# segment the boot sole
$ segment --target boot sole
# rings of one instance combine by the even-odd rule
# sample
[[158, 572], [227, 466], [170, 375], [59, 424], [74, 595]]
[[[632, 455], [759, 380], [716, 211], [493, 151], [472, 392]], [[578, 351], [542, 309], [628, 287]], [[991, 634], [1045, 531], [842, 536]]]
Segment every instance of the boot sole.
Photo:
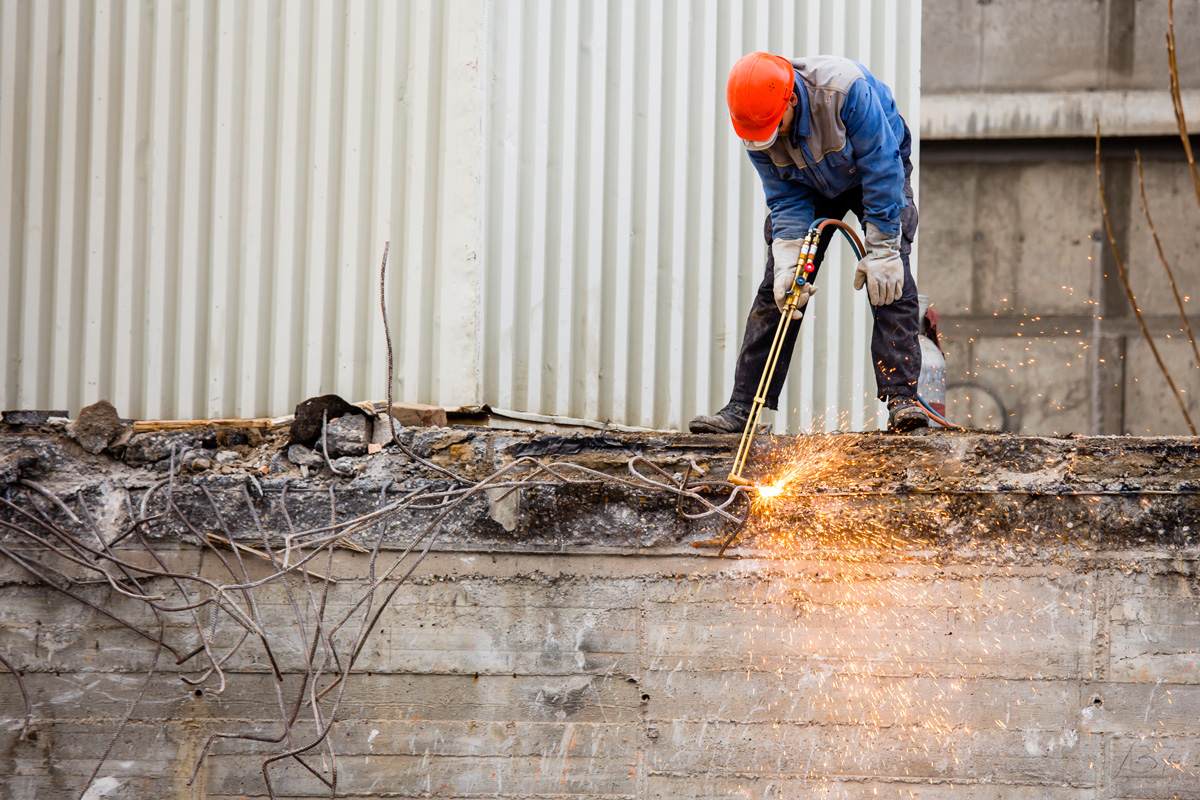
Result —
[[904, 433], [921, 428], [925, 428], [929, 426], [929, 417], [924, 413], [910, 413], [900, 414], [896, 419], [889, 419], [888, 428], [889, 432]]

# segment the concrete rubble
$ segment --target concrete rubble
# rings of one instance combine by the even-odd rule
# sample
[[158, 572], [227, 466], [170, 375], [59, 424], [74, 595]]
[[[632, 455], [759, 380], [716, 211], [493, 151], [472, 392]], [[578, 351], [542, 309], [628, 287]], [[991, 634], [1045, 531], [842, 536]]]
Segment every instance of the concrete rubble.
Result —
[[[720, 518], [688, 519], [675, 496], [621, 485], [539, 485], [479, 493], [446, 516], [433, 549], [389, 604], [356, 665], [335, 729], [340, 793], [356, 797], [786, 798], [817, 795], [1024, 798], [1200, 798], [1200, 607], [1200, 443], [1193, 439], [1067, 438], [933, 432], [908, 438], [876, 434], [773, 438], [755, 453], [750, 472], [762, 476], [805, 463], [810, 484], [753, 515], [743, 530]], [[27, 480], [76, 509], [85, 502], [103, 536], [121, 530], [150, 488], [173, 476], [178, 507], [202, 530], [218, 531], [210, 501], [235, 539], [253, 548], [288, 531], [361, 515], [419, 486], [449, 487], [452, 472], [475, 482], [522, 457], [626, 476], [635, 453], [680, 481], [723, 478], [737, 437], [621, 433], [571, 437], [459, 427], [399, 428], [400, 442], [424, 464], [391, 445], [369, 455], [340, 455], [337, 475], [307, 445], [289, 444], [289, 432], [208, 428], [135, 434], [118, 450], [91, 454], [46, 422], [0, 428], [0, 472], [9, 502], [67, 521]], [[155, 646], [37, 581], [10, 559], [0, 557], [0, 655], [20, 671], [31, 698], [33, 735], [20, 739], [23, 702], [15, 681], [0, 672], [0, 797], [74, 798], [145, 679]], [[203, 761], [193, 787], [185, 785], [206, 735], [235, 728], [279, 733], [273, 674], [257, 651], [241, 651], [228, 663], [228, 688], [220, 694], [180, 682], [198, 673], [164, 659], [100, 775], [113, 796], [143, 798], [266, 797], [260, 771], [268, 746], [224, 741]], [[275, 637], [284, 687], [298, 686], [301, 655], [286, 594], [267, 586], [259, 601]], [[147, 532], [179, 573], [215, 574], [219, 566], [183, 526], [164, 519]], [[437, 512], [415, 508], [348, 538], [361, 551], [383, 536], [382, 561], [400, 552]], [[348, 603], [368, 580], [370, 554], [338, 549], [330, 602]], [[329, 796], [314, 775], [293, 764], [273, 772], [281, 797]], [[84, 589], [149, 625], [152, 620], [106, 586]], [[9, 532], [0, 543], [29, 556], [31, 547]], [[717, 550], [734, 533], [740, 535], [722, 559]]]

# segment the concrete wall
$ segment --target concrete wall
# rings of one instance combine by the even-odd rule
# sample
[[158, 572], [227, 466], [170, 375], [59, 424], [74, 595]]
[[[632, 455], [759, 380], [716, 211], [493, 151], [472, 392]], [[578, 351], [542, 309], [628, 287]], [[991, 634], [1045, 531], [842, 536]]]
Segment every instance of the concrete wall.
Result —
[[[755, 476], [781, 459], [820, 468], [807, 488], [868, 496], [790, 497], [754, 521], [726, 560], [707, 541], [728, 531], [683, 520], [669, 497], [563, 488], [545, 497], [524, 489], [516, 524], [505, 530], [490, 517], [487, 502], [463, 508], [411, 582], [400, 587], [357, 664], [333, 735], [339, 755], [338, 796], [365, 798], [708, 798], [889, 797], [1070, 800], [1200, 798], [1200, 578], [1200, 515], [1195, 502], [1200, 456], [1193, 440], [1056, 439], [939, 433], [916, 437], [847, 436], [778, 438], [751, 462]], [[75, 798], [146, 677], [155, 647], [108, 619], [36, 583], [7, 557], [0, 560], [0, 654], [23, 673], [33, 707], [34, 737], [18, 742], [23, 706], [15, 680], [0, 672], [0, 798]], [[217, 745], [190, 788], [186, 782], [206, 735], [219, 731], [279, 732], [273, 679], [258, 649], [247, 647], [229, 661], [225, 693], [185, 685], [171, 659], [163, 657], [131, 722], [117, 741], [89, 797], [207, 800], [265, 797], [260, 762], [280, 745], [228, 742]], [[77, 510], [77, 490], [97, 509], [105, 537], [121, 526], [126, 491], [134, 502], [166, 473], [166, 463], [89, 457], [66, 442], [0, 430], [2, 452], [35, 453], [41, 485]], [[354, 480], [274, 471], [260, 483], [270, 505], [288, 480], [292, 518], [324, 524], [334, 495], [343, 518], [374, 507], [384, 479], [403, 494], [436, 476], [390, 449], [351, 461], [364, 468]], [[585, 449], [571, 460], [617, 474], [632, 449], [670, 470], [689, 460], [724, 475], [734, 437], [617, 437], [618, 448]], [[218, 473], [177, 477], [179, 502], [203, 531], [214, 524], [191, 503], [209, 489], [236, 536], [255, 538], [241, 490], [256, 462], [239, 450]], [[457, 430], [404, 436], [465, 475], [490, 472], [533, 437]], [[303, 662], [288, 597], [275, 583], [256, 592], [289, 691], [296, 690]], [[184, 529], [151, 528], [170, 568], [216, 578], [214, 554], [175, 542]], [[368, 556], [341, 551], [329, 600], [337, 611], [363, 591]], [[273, 769], [277, 789], [289, 798], [329, 796], [312, 776], [293, 766]], [[93, 585], [84, 595], [138, 625], [154, 625], [144, 607]], [[386, 533], [385, 566], [426, 516], [416, 515]], [[13, 482], [5, 496], [27, 510], [32, 500]], [[194, 633], [170, 623], [172, 641], [195, 645]], [[3, 547], [46, 558], [8, 535]], [[234, 633], [221, 624], [213, 641], [223, 649]], [[30, 525], [4, 505], [0, 521]], [[67, 525], [60, 513], [39, 500], [48, 518]]]
[[[1087, 144], [1025, 160], [984, 160], [978, 151], [932, 155], [925, 164], [921, 235], [924, 252], [920, 285], [943, 318], [951, 417], [964, 424], [1027, 432], [1188, 433], [1187, 426], [1145, 342], [1120, 285], [1103, 228], [1094, 164], [1087, 157]], [[1200, 422], [1200, 373], [1141, 207], [1134, 163], [1118, 157], [1104, 166], [1110, 177], [1110, 211], [1118, 225], [1118, 241], [1138, 304], [1194, 419]], [[1200, 330], [1200, 317], [1193, 310], [1200, 281], [1200, 263], [1193, 256], [1200, 241], [1200, 213], [1184, 163], [1177, 159], [1151, 157], [1144, 166], [1147, 201], [1162, 242], [1194, 330]]]
[[[1190, 431], [1130, 311], [1105, 234], [1093, 157], [1096, 119], [1105, 137], [1103, 175], [1117, 239], [1140, 310], [1195, 422], [1200, 423], [1200, 372], [1143, 213], [1134, 157], [1143, 152], [1146, 199], [1194, 330], [1200, 327], [1193, 305], [1200, 290], [1200, 266], [1195, 259], [1200, 213], [1167, 95], [1166, 42], [1167, 3], [1078, 0], [1051, 3], [932, 0], [923, 10], [923, 145], [920, 285], [941, 315], [947, 342], [950, 417], [963, 424], [1027, 432], [1168, 434]], [[1200, 120], [1200, 56], [1190, 44], [1200, 32], [1200, 1], [1180, 0], [1174, 8], [1180, 75], [1191, 120]]]
[[[1166, 73], [1165, 37], [1168, 0], [976, 0], [925, 0], [923, 11], [923, 39], [932, 44], [922, 54], [922, 91], [936, 93], [1119, 89], [1164, 90]], [[1179, 44], [1177, 57], [1185, 88], [1200, 88], [1200, 54], [1190, 44], [1200, 23], [1200, 4], [1192, 0], [1175, 0], [1175, 23]]]
[[[354, 797], [753, 798], [911, 796], [930, 798], [1200, 798], [1200, 668], [1196, 561], [1173, 562], [1160, 553], [1118, 554], [1096, 560], [1078, 552], [1068, 565], [943, 564], [910, 551], [872, 564], [751, 559], [731, 563], [673, 553], [619, 551], [589, 555], [441, 554], [422, 569], [422, 580], [397, 595], [356, 679], [336, 733], [342, 791]], [[139, 686], [152, 649], [42, 589], [23, 586], [4, 568], [3, 629], [6, 656], [21, 653], [38, 720], [36, 742], [15, 742], [21, 699], [10, 679], [0, 680], [5, 732], [0, 735], [0, 797], [52, 800], [75, 797]], [[205, 734], [234, 729], [278, 730], [269, 677], [258, 664], [235, 663], [225, 695], [198, 697], [166, 668], [99, 775], [112, 797], [233, 799], [265, 796], [258, 765], [273, 748], [218, 746], [192, 789], [184, 785]], [[276, 787], [291, 797], [321, 796], [320, 785], [297, 768], [275, 769]], [[282, 593], [268, 599], [269, 615], [289, 614]], [[195, 568], [198, 554], [184, 550], [172, 565]]]

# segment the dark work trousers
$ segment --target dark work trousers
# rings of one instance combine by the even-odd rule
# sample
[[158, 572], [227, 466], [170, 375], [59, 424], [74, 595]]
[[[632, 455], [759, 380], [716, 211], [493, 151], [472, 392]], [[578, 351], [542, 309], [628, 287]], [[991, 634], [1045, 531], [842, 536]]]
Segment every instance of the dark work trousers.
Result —
[[[921, 366], [918, 290], [911, 274], [909, 258], [919, 219], [910, 183], [911, 163], [905, 158], [905, 193], [908, 204], [901, 212], [901, 236], [900, 253], [904, 268], [904, 284], [901, 298], [894, 303], [875, 308], [871, 348], [879, 400], [894, 396], [915, 397]], [[767, 362], [769, 352], [781, 315], [773, 298], [774, 260], [771, 246], [772, 224], [768, 213], [764, 231], [767, 244], [766, 270], [748, 316], [742, 346], [738, 357], [731, 400], [751, 404]], [[834, 198], [818, 198], [815, 208], [816, 219], [825, 218], [840, 220], [851, 210], [862, 221], [864, 211], [862, 189], [860, 185]], [[803, 317], [789, 327], [766, 398], [767, 408], [776, 409]], [[838, 234], [831, 226], [824, 230], [815, 259], [813, 279], [818, 275], [829, 243]], [[820, 304], [831, 300], [817, 293], [804, 310], [806, 318]], [[862, 292], [864, 301], [868, 303], [865, 286]]]

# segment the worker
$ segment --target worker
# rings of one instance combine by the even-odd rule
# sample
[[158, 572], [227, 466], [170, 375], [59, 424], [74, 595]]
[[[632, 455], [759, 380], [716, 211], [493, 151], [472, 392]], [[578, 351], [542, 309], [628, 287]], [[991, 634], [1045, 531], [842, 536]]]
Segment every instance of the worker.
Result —
[[[763, 52], [753, 52], [739, 59], [729, 74], [726, 93], [732, 123], [761, 179], [769, 209], [765, 225], [767, 252], [765, 273], [749, 312], [729, 403], [714, 415], [697, 415], [688, 426], [693, 433], [737, 433], [745, 427], [787, 297], [794, 284], [803, 239], [815, 218], [841, 219], [852, 210], [865, 229], [865, 257], [858, 263], [853, 281], [856, 291], [865, 287], [875, 314], [871, 348], [879, 399], [887, 403], [889, 431], [905, 431], [928, 426], [928, 417], [915, 397], [921, 365], [917, 288], [910, 271], [909, 256], [918, 221], [911, 185], [911, 135], [889, 88], [859, 63], [842, 57], [822, 56], [791, 60]], [[766, 408], [776, 409], [798, 331], [799, 324], [790, 326], [765, 401]], [[799, 320], [817, 287], [809, 280], [801, 289], [793, 319]], [[816, 278], [833, 232], [828, 228], [815, 257]]]

